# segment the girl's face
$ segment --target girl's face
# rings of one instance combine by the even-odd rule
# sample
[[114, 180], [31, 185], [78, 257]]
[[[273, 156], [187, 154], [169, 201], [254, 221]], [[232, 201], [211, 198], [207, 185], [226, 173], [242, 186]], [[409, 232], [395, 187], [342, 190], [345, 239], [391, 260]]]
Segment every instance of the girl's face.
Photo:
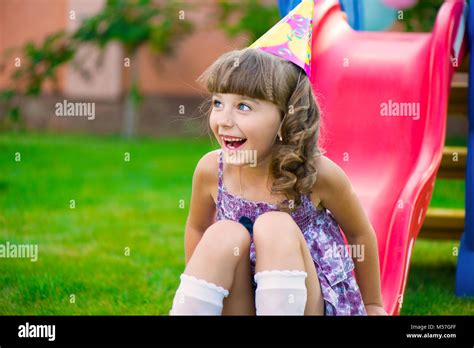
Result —
[[[268, 101], [257, 99], [235, 94], [223, 94], [215, 93], [212, 98], [212, 110], [210, 116], [210, 126], [222, 149], [227, 150], [254, 151], [260, 161], [270, 154], [277, 135], [281, 121], [280, 111], [276, 105]], [[249, 164], [240, 162], [235, 164]]]

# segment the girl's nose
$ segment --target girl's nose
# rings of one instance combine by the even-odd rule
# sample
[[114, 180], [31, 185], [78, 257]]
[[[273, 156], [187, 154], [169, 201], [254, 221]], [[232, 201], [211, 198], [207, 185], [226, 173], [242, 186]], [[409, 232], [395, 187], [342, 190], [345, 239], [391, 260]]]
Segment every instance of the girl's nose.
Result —
[[223, 111], [217, 121], [218, 125], [224, 127], [231, 127], [235, 124], [234, 123], [233, 117], [231, 111]]

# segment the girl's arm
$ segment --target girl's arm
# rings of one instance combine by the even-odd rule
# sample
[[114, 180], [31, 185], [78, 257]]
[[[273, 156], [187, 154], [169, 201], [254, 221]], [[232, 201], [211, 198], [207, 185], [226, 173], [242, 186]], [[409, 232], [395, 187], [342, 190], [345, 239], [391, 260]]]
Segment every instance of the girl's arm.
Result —
[[185, 263], [187, 264], [206, 229], [214, 222], [214, 218], [216, 206], [211, 193], [212, 186], [215, 190], [217, 186], [217, 152], [213, 151], [208, 153], [201, 158], [197, 165], [193, 175], [191, 199], [189, 214], [187, 218], [185, 229]]
[[362, 253], [362, 257], [352, 254], [355, 265], [355, 271], [356, 277], [366, 309], [368, 314], [386, 314], [383, 305], [381, 291], [379, 262], [377, 241], [375, 232], [346, 174], [336, 163], [324, 156], [320, 156], [317, 160], [316, 166], [318, 170], [318, 174], [314, 192], [318, 195], [324, 207], [330, 210], [334, 217], [346, 236], [349, 244], [356, 248], [358, 245]]

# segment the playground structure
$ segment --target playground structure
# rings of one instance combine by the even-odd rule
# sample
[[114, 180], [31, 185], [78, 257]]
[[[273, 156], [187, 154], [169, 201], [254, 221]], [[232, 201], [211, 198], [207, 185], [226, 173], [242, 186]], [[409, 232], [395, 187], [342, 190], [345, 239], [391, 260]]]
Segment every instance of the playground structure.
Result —
[[[302, 15], [307, 22], [312, 17], [312, 38], [308, 39], [310, 63], [300, 64], [309, 75], [321, 106], [324, 122], [322, 132], [327, 139], [322, 145], [327, 150], [326, 154], [343, 168], [350, 178], [375, 229], [378, 238], [384, 304], [388, 313], [395, 315], [400, 313], [415, 238], [460, 240], [455, 291], [457, 296], [474, 296], [474, 213], [473, 209], [474, 189], [474, 157], [472, 149], [474, 138], [474, 102], [473, 77], [467, 73], [472, 62], [472, 54], [468, 64], [461, 64], [466, 48], [466, 22], [468, 18], [469, 45], [472, 41], [474, 31], [472, 6], [467, 19], [467, 4], [462, 0], [446, 0], [439, 11], [432, 33], [410, 33], [361, 31], [371, 27], [380, 29], [391, 25], [393, 12], [381, 2], [409, 6], [417, 1], [379, 0], [363, 3], [357, 0], [317, 0], [313, 1], [279, 0], [280, 12], [287, 17], [282, 22], [303, 23]], [[446, 179], [466, 179], [465, 209], [428, 208], [436, 177]], [[444, 146], [448, 113], [469, 116], [468, 147]], [[294, 38], [305, 32], [302, 27], [294, 30], [289, 48], [295, 47]], [[282, 45], [265, 47], [265, 50], [278, 54]], [[293, 55], [286, 59], [294, 61]]]
[[[465, 15], [466, 5], [463, 0], [447, 0], [440, 9], [432, 33], [411, 33], [355, 31], [349, 25], [337, 0], [322, 0], [315, 2], [313, 17], [311, 79], [322, 109], [325, 123], [323, 131], [327, 139], [323, 146], [327, 151], [326, 155], [341, 166], [350, 178], [376, 232], [379, 248], [383, 300], [388, 313], [395, 316], [400, 313], [414, 243], [423, 226], [438, 170], [442, 176], [452, 175], [448, 171], [460, 172], [459, 164], [451, 165], [452, 149], [444, 149], [449, 93], [455, 68], [462, 60], [465, 50]], [[473, 278], [472, 270], [462, 273], [460, 282], [459, 270], [472, 268], [472, 227], [466, 226], [461, 247], [458, 269], [458, 285], [466, 283], [465, 277]], [[423, 231], [423, 236], [448, 237], [440, 225], [449, 221], [460, 221], [462, 214], [454, 220], [452, 212], [429, 211], [428, 225]], [[391, 107], [404, 103], [419, 107], [419, 114], [397, 115]], [[468, 172], [467, 181], [472, 179], [472, 173]], [[463, 267], [459, 264], [471, 261]], [[465, 150], [461, 157], [466, 159]]]
[[[474, 88], [474, 77], [471, 73], [469, 76], [468, 111], [468, 139], [467, 164], [465, 182], [466, 186], [465, 203], [465, 221], [464, 232], [461, 238], [457, 267], [456, 282], [456, 294], [459, 296], [474, 296], [474, 202]], [[470, 5], [468, 20], [468, 37], [469, 51], [472, 52], [471, 50], [474, 37], [474, 7]], [[469, 62], [469, 67], [473, 67], [474, 57], [470, 53]]]

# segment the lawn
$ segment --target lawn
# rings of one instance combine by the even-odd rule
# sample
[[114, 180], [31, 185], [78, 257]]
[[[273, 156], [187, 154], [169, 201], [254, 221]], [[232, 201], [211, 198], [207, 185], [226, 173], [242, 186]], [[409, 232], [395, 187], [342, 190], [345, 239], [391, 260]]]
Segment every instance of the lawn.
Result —
[[[184, 265], [183, 229], [187, 215], [193, 169], [199, 158], [213, 147], [207, 139], [194, 138], [126, 140], [115, 136], [101, 137], [78, 135], [25, 134], [5, 133], [0, 135], [0, 243], [39, 244], [39, 257], [37, 263], [26, 259], [0, 259], [0, 315], [167, 315]], [[442, 242], [418, 240], [415, 245], [410, 274], [402, 310], [402, 315], [425, 314], [474, 314], [474, 300], [457, 299], [453, 293], [456, 258], [451, 250], [459, 244], [455, 241]], [[464, 187], [462, 182], [437, 181], [432, 206], [463, 207]]]

